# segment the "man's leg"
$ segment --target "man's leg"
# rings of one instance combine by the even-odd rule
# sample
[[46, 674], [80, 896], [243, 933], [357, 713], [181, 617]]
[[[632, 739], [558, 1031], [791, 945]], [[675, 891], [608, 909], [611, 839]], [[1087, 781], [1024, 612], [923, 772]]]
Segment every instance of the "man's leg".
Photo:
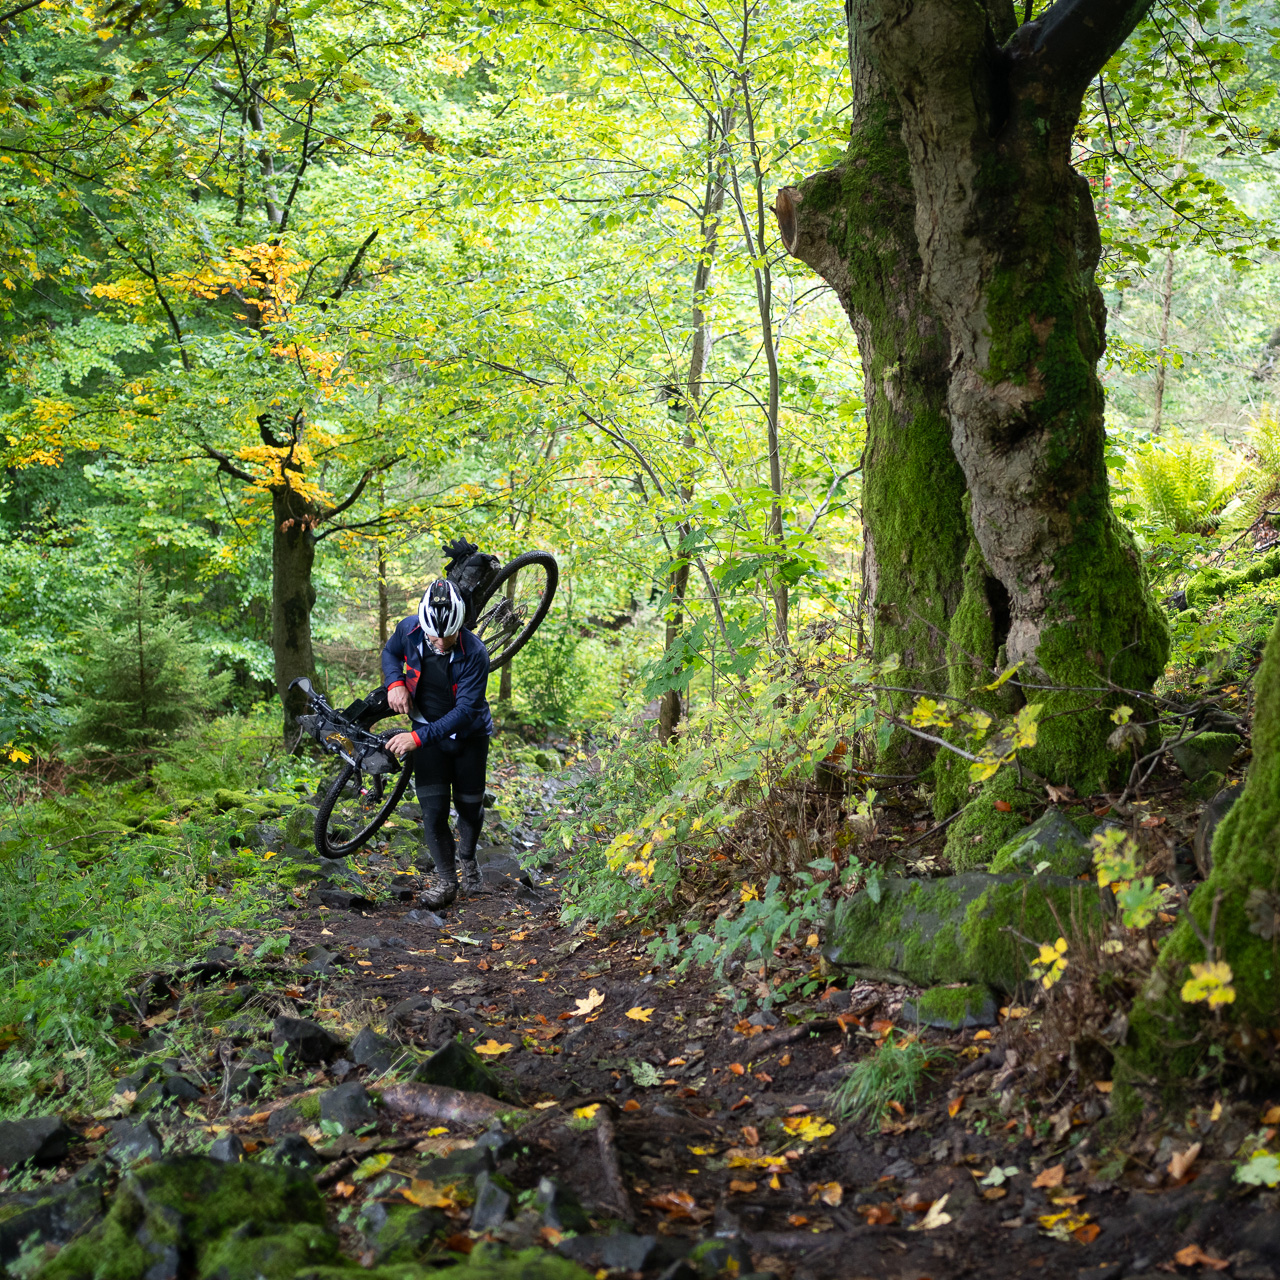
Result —
[[433, 908], [449, 905], [456, 897], [458, 884], [455, 860], [456, 851], [454, 838], [449, 825], [449, 800], [453, 761], [428, 743], [415, 751], [415, 792], [421, 809], [424, 840], [435, 868], [434, 875], [429, 876], [423, 896], [426, 905]]
[[453, 792], [454, 804], [458, 814], [458, 849], [462, 888], [469, 894], [485, 892], [485, 888], [476, 859], [476, 851], [483, 820], [483, 809], [489, 742], [487, 735], [481, 734], [467, 744], [455, 760]]

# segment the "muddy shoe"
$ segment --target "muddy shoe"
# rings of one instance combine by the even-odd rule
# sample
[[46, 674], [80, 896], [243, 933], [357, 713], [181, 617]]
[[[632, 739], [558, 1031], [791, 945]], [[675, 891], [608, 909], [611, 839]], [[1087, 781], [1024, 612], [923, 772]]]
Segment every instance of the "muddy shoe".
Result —
[[436, 911], [453, 903], [457, 896], [458, 886], [456, 878], [444, 876], [438, 873], [432, 873], [426, 877], [424, 887], [418, 896], [418, 903]]
[[466, 859], [460, 859], [461, 883], [462, 889], [469, 897], [488, 893], [489, 889], [484, 881], [477, 863]]

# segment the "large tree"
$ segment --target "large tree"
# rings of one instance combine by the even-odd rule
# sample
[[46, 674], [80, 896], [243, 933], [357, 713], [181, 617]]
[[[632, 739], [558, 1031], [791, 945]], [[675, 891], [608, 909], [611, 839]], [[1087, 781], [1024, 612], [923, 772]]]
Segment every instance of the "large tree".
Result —
[[[884, 139], [875, 155], [880, 165], [900, 165], [898, 145], [906, 146], [923, 298], [945, 326], [950, 352], [946, 399], [952, 453], [962, 472], [975, 544], [964, 588], [985, 598], [958, 607], [951, 632], [956, 657], [972, 653], [985, 663], [1021, 663], [1023, 692], [1045, 706], [1033, 765], [1051, 779], [1093, 791], [1108, 775], [1103, 694], [1110, 683], [1145, 690], [1161, 672], [1168, 649], [1164, 620], [1149, 595], [1138, 553], [1111, 511], [1104, 454], [1103, 393], [1096, 367], [1105, 345], [1105, 307], [1094, 277], [1101, 248], [1088, 182], [1072, 167], [1072, 139], [1087, 88], [1150, 6], [1150, 1], [1059, 0], [1036, 19], [1017, 26], [1011, 4], [970, 0], [853, 0], [850, 29], [901, 117], [900, 139]], [[826, 226], [840, 230], [865, 214], [859, 185], [844, 183], [840, 218], [827, 215]], [[795, 226], [783, 233], [797, 247], [823, 236], [823, 227], [805, 228], [806, 191], [793, 201]], [[827, 249], [853, 276], [861, 265], [841, 235]], [[901, 491], [902, 502], [930, 508], [940, 500], [934, 486]], [[851, 159], [875, 142], [863, 119], [852, 142]], [[900, 601], [878, 600], [880, 617], [895, 602], [900, 615], [917, 607], [906, 589]]]

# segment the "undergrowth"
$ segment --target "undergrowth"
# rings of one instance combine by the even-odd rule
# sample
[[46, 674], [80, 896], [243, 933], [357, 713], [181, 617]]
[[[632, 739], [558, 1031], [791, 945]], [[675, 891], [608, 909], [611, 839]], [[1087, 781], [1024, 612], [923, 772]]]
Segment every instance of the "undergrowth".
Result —
[[833, 1107], [841, 1118], [851, 1120], [878, 1118], [895, 1104], [902, 1106], [913, 1105], [919, 1088], [928, 1076], [946, 1064], [953, 1056], [948, 1050], [927, 1045], [915, 1035], [896, 1036], [891, 1030], [880, 1046], [856, 1063], [832, 1094]]

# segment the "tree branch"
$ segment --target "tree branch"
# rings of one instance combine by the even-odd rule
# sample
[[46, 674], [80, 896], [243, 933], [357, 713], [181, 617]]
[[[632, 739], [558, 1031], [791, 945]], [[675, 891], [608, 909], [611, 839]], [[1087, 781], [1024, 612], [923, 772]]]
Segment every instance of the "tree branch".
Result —
[[348, 509], [358, 500], [369, 480], [373, 475], [386, 470], [393, 466], [397, 459], [393, 457], [382, 461], [366, 470], [352, 491], [342, 502], [322, 512], [319, 517], [320, 522], [326, 521]]
[[1058, 0], [1039, 19], [1019, 29], [1013, 39], [1016, 53], [1037, 63], [1037, 79], [1043, 77], [1052, 82], [1055, 90], [1080, 98], [1092, 80], [1118, 50], [1152, 6], [1153, 0]]
[[200, 442], [200, 447], [209, 458], [218, 462], [218, 471], [224, 472], [243, 482], [250, 483], [255, 483], [257, 478], [234, 463], [224, 454], [204, 442]]
[[28, 2], [12, 9], [3, 14], [0, 14], [0, 24], [8, 22], [42, 3], [42, 0], [28, 0]]
[[351, 284], [367, 251], [380, 232], [380, 228], [375, 228], [359, 247], [338, 286], [331, 296], [331, 301], [337, 301]]

